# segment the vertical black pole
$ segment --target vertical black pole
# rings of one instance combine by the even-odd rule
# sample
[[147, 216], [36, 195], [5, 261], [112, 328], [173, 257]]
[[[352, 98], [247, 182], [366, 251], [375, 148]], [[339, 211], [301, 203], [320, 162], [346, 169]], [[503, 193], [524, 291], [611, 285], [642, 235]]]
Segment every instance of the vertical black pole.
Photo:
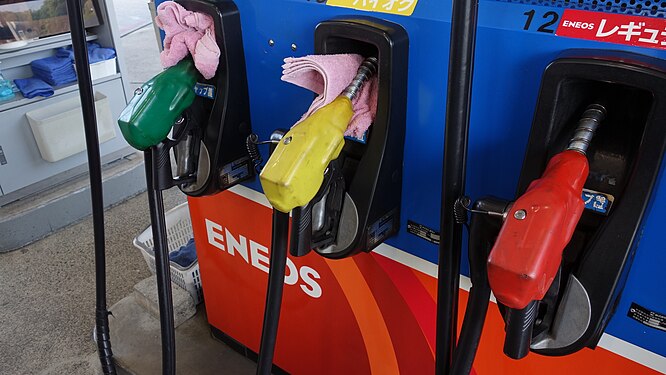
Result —
[[160, 158], [161, 151], [156, 145], [144, 151], [144, 159], [146, 174], [149, 205], [154, 246], [157, 285], [162, 349], [162, 374], [171, 375], [175, 374], [176, 364], [175, 334], [174, 321], [168, 242], [162, 194], [159, 185], [160, 162], [165, 158]]
[[462, 240], [462, 225], [456, 222], [453, 210], [456, 201], [464, 192], [472, 81], [477, 19], [478, 0], [452, 0], [452, 15], [446, 115], [443, 166], [443, 180], [439, 253], [436, 357], [436, 374], [449, 374], [453, 351], [456, 345], [459, 277]]
[[82, 9], [80, 0], [67, 0], [68, 15], [78, 80], [79, 91], [84, 122], [91, 192], [95, 255], [96, 295], [96, 332], [99, 357], [104, 374], [116, 374], [111, 348], [106, 293], [105, 235], [104, 230], [104, 209], [101, 164], [93, 91], [90, 73]]

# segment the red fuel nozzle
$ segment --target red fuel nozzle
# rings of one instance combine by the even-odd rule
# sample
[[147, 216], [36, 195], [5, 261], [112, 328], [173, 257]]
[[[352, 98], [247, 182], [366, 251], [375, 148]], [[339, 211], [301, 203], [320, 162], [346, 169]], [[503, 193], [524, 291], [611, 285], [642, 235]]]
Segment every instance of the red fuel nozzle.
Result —
[[584, 203], [581, 197], [583, 187], [588, 175], [589, 167], [585, 153], [598, 124], [605, 116], [605, 109], [599, 105], [591, 105], [585, 110], [567, 150], [556, 155], [550, 160], [542, 177], [532, 182], [525, 193], [515, 201], [502, 227], [488, 259], [488, 275], [491, 288], [497, 300], [509, 308], [524, 309], [532, 300], [541, 300], [549, 288], [560, 266], [563, 250], [570, 240], [584, 209]]
[[568, 150], [554, 156], [550, 161], [542, 177], [532, 182], [525, 194], [516, 200], [508, 214], [490, 254], [488, 261], [489, 283], [498, 301], [511, 308], [521, 309], [527, 306], [530, 301], [542, 299], [557, 273], [564, 247], [569, 242], [584, 208], [584, 203], [581, 197], [582, 191], [589, 169], [586, 157], [578, 152]]

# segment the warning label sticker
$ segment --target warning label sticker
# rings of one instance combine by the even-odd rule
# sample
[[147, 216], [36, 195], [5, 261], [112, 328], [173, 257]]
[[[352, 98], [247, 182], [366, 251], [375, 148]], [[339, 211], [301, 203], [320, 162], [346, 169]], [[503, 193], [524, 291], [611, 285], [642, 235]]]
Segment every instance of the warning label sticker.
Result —
[[608, 215], [611, 207], [614, 201], [614, 196], [604, 193], [588, 189], [583, 189], [582, 194], [582, 198], [585, 204], [585, 209], [602, 214]]
[[226, 165], [221, 169], [220, 174], [220, 182], [222, 188], [227, 187], [237, 182], [246, 178], [250, 175], [250, 161], [249, 157], [244, 157]]
[[387, 213], [378, 220], [372, 224], [368, 226], [367, 244], [368, 248], [372, 248], [379, 243], [383, 241], [394, 231], [391, 230], [395, 227], [396, 213], [396, 208]]
[[555, 34], [559, 36], [598, 41], [648, 48], [666, 49], [666, 19], [587, 11], [566, 9], [563, 13]]
[[327, 0], [325, 5], [348, 8], [365, 11], [377, 12], [400, 15], [407, 16], [411, 16], [417, 4], [417, 0]]
[[213, 85], [200, 83], [197, 82], [194, 89], [196, 95], [202, 97], [210, 99], [215, 99], [216, 88]]
[[631, 318], [645, 325], [662, 331], [666, 331], [666, 315], [661, 314], [647, 309], [633, 302], [630, 307], [629, 311], [627, 315]]
[[440, 241], [440, 237], [439, 233], [434, 230], [423, 225], [410, 220], [408, 220], [407, 229], [408, 233], [415, 235], [427, 241], [438, 245]]

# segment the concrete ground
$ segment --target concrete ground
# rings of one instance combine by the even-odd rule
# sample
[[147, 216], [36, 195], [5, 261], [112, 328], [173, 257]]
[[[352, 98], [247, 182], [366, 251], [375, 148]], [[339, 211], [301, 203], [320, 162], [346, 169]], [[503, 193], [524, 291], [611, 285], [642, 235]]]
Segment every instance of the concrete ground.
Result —
[[[0, 374], [69, 374], [73, 375], [94, 374], [97, 365], [95, 352], [96, 347], [91, 338], [94, 321], [95, 300], [92, 219], [89, 217], [83, 221], [16, 251], [0, 255]], [[108, 300], [110, 306], [132, 292], [134, 284], [150, 275], [145, 262], [139, 251], [132, 244], [132, 239], [150, 224], [147, 198], [145, 193], [108, 210], [105, 215], [106, 225]], [[165, 207], [169, 209], [184, 201], [184, 196], [176, 188], [165, 192]]]
[[159, 58], [159, 47], [146, 0], [113, 0], [121, 34], [122, 55], [125, 67], [123, 74], [126, 82], [130, 83], [132, 91], [143, 83], [157, 74], [162, 70]]
[[123, 57], [127, 72], [124, 73], [126, 80], [130, 85], [132, 92], [143, 83], [163, 70], [160, 64], [158, 45], [156, 41], [156, 35], [152, 25], [147, 25], [121, 38], [121, 43], [123, 50]]
[[[0, 374], [7, 375], [37, 374], [44, 375], [86, 375], [99, 373], [96, 347], [91, 338], [94, 322], [95, 301], [94, 284], [94, 263], [92, 219], [88, 218], [48, 237], [10, 253], [0, 254]], [[149, 225], [148, 203], [145, 193], [106, 210], [106, 226], [108, 305], [112, 305], [131, 293], [135, 284], [150, 275], [144, 260], [139, 251], [132, 246], [132, 239]], [[133, 86], [137, 86], [160, 71], [157, 42], [145, 0], [114, 0], [122, 39], [122, 45], [127, 71], [123, 72]], [[170, 209], [186, 199], [176, 188], [165, 192], [165, 208]], [[237, 356], [244, 369], [253, 368], [241, 363], [245, 358]]]
[[[174, 288], [174, 304], [183, 307], [175, 311], [176, 323], [184, 319], [189, 318], [176, 327], [176, 373], [181, 374], [211, 375], [224, 374], [254, 374], [256, 367], [256, 363], [242, 356], [225, 344], [213, 338], [210, 333], [203, 303], [195, 310], [190, 295], [180, 288]], [[155, 315], [144, 308], [146, 299], [142, 294], [146, 291], [139, 287], [135, 287], [136, 291], [129, 296], [124, 298], [112, 307], [114, 315], [110, 321], [111, 332], [114, 348], [114, 357], [119, 368], [126, 369], [137, 375], [159, 375], [161, 371], [161, 359], [159, 321]], [[152, 309], [157, 309], [156, 296], [149, 298]], [[186, 298], [191, 305], [185, 306], [177, 300], [184, 301]], [[154, 285], [155, 280], [153, 276], [145, 281]]]
[[115, 11], [118, 16], [118, 27], [121, 37], [123, 37], [130, 33], [147, 25], [152, 22], [150, 13], [146, 11], [148, 0], [113, 0]]

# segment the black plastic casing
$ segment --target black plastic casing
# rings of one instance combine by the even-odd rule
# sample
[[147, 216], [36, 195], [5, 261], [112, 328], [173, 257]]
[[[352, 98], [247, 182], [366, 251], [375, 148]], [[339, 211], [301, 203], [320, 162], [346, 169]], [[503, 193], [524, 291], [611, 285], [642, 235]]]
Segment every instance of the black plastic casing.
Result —
[[607, 114], [592, 142], [587, 154], [590, 165], [590, 175], [584, 187], [612, 194], [616, 198], [607, 216], [585, 210], [572, 240], [564, 252], [561, 280], [566, 281], [571, 273], [582, 283], [589, 295], [591, 310], [591, 321], [585, 333], [574, 343], [564, 348], [533, 350], [538, 353], [548, 355], [567, 355], [586, 347], [594, 348], [613, 314], [630, 267], [640, 234], [643, 219], [650, 202], [666, 145], [666, 62], [646, 56], [616, 51], [574, 50], [566, 52], [547, 67], [542, 79], [540, 94], [517, 191], [519, 197], [532, 181], [539, 178], [551, 157], [564, 149], [575, 128], [577, 119], [588, 104], [597, 103], [606, 106]]
[[408, 49], [408, 35], [402, 26], [386, 21], [369, 17], [338, 18], [320, 23], [315, 29], [315, 53], [322, 54], [357, 53], [365, 57], [374, 56], [378, 58], [378, 101], [376, 118], [369, 130], [366, 145], [352, 140], [347, 140], [339, 158], [346, 181], [346, 191], [357, 206], [359, 224], [356, 236], [350, 246], [333, 254], [320, 254], [332, 258], [340, 258], [349, 256], [362, 251], [370, 251], [399, 229], [402, 182], [403, 155], [406, 120]]
[[211, 113], [202, 124], [202, 139], [210, 155], [211, 168], [209, 178], [198, 190], [184, 193], [191, 196], [212, 195], [255, 176], [255, 172], [245, 146], [245, 140], [251, 133], [250, 109], [240, 16], [238, 9], [232, 1], [176, 0], [179, 4], [189, 10], [210, 15], [214, 19], [215, 37], [221, 52], [219, 65], [215, 76], [209, 80], [202, 80], [198, 82], [215, 86], [216, 92], [214, 100], [197, 96], [192, 108], [204, 108], [200, 111]]

